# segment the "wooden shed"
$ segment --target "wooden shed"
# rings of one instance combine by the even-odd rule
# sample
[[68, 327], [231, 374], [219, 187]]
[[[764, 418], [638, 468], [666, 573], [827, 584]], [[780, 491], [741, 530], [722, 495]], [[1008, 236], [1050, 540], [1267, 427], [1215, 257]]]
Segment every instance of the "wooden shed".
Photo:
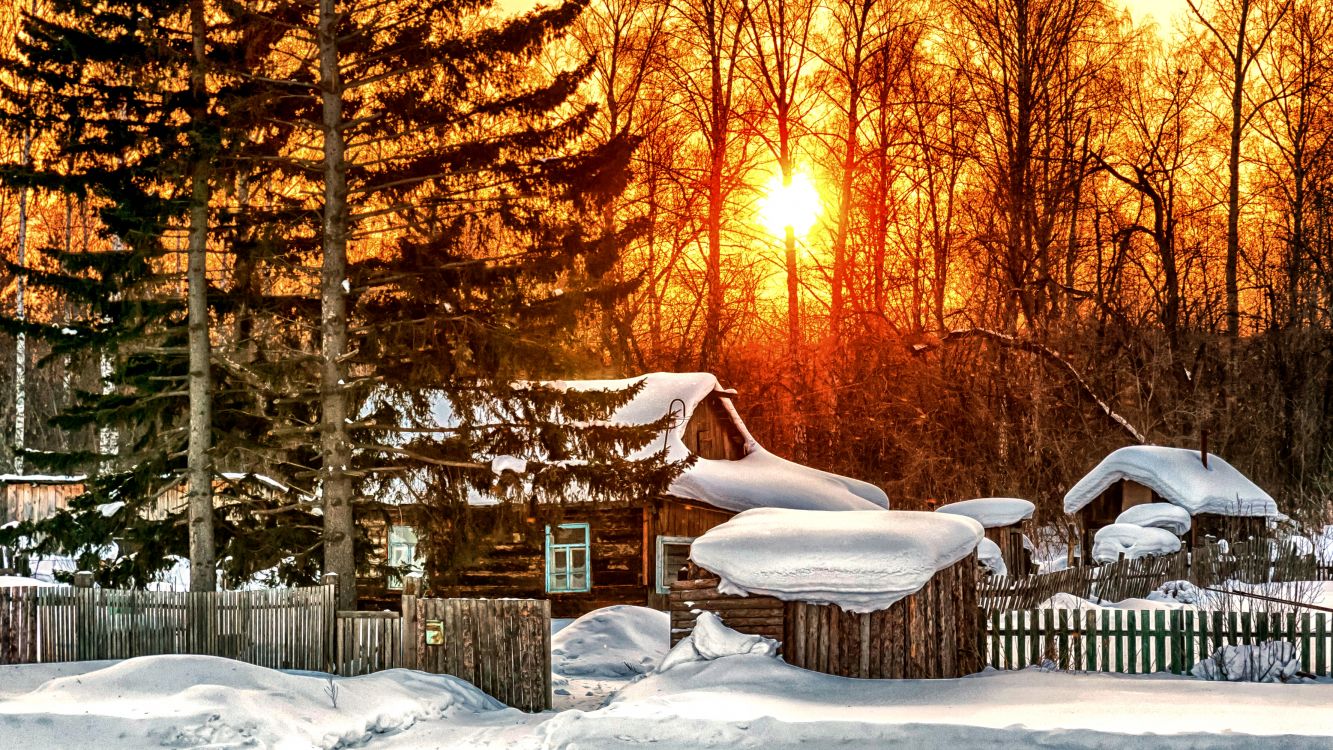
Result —
[[1267, 519], [1281, 515], [1273, 498], [1219, 456], [1198, 450], [1157, 446], [1130, 446], [1113, 451], [1069, 490], [1064, 497], [1064, 512], [1074, 517], [1077, 534], [1071, 554], [1076, 548], [1082, 560], [1089, 560], [1096, 532], [1112, 523], [1128, 508], [1155, 502], [1171, 503], [1187, 510], [1193, 518], [1186, 543], [1191, 547], [1201, 546], [1208, 538], [1238, 540], [1260, 533]]
[[643, 381], [639, 393], [611, 417], [614, 422], [643, 425], [673, 414], [678, 419], [645, 449], [653, 453], [666, 446], [673, 460], [694, 456], [695, 460], [661, 495], [617, 503], [593, 502], [574, 497], [520, 504], [480, 495], [463, 507], [445, 507], [419, 501], [419, 493], [398, 492], [392, 484], [382, 495], [384, 501], [358, 503], [358, 521], [367, 531], [373, 549], [358, 579], [359, 599], [370, 608], [395, 599], [401, 583], [397, 576], [385, 575], [379, 563], [408, 562], [423, 571], [427, 590], [445, 596], [544, 598], [551, 600], [554, 617], [573, 617], [610, 604], [635, 604], [667, 609], [670, 586], [687, 560], [692, 540], [748, 508], [762, 506], [844, 509], [883, 509], [889, 504], [884, 492], [872, 485], [786, 461], [768, 452], [750, 436], [734, 406], [735, 395], [708, 373], [656, 373], [621, 381], [564, 381], [569, 388], [623, 389]]
[[985, 537], [995, 543], [999, 550], [1009, 576], [1027, 575], [1036, 571], [1026, 534], [1035, 510], [1035, 504], [1028, 500], [1006, 497], [989, 497], [961, 501], [936, 507], [935, 512], [966, 516], [978, 521], [985, 528]]
[[[789, 531], [772, 533], [774, 516], [750, 510], [703, 536], [695, 548], [694, 559], [683, 579], [673, 584], [670, 600], [672, 645], [689, 634], [700, 611], [712, 612], [731, 629], [780, 640], [783, 658], [790, 664], [815, 671], [849, 677], [882, 679], [958, 677], [980, 671], [982, 626], [977, 599], [978, 567], [974, 550], [982, 535], [980, 527], [964, 519], [921, 519], [935, 514], [891, 511], [842, 514], [843, 519], [818, 519], [832, 514], [815, 511], [787, 511], [776, 520]], [[818, 540], [832, 527], [838, 536], [858, 527], [866, 533], [852, 535], [849, 547], [887, 542], [884, 559], [865, 566], [861, 554], [839, 561], [838, 549], [791, 543], [811, 531]], [[731, 579], [733, 575], [751, 583], [781, 583], [775, 590], [752, 589]], [[706, 560], [730, 572], [716, 574], [697, 560]], [[845, 585], [865, 575], [864, 592]], [[924, 580], [919, 580], [923, 562], [935, 571]], [[773, 556], [786, 556], [789, 564], [772, 566]], [[906, 551], [891, 545], [915, 538]], [[756, 564], [768, 570], [752, 577]], [[878, 591], [885, 576], [894, 581]], [[934, 540], [921, 538], [934, 532], [941, 536]], [[730, 546], [733, 554], [716, 554]], [[894, 526], [902, 533], [883, 533]]]

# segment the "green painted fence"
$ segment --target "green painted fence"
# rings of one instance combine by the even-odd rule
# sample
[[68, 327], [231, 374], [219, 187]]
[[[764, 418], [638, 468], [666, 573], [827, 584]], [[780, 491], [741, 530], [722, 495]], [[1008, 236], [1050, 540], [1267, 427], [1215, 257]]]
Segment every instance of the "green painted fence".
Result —
[[1287, 641], [1296, 645], [1304, 671], [1321, 676], [1333, 675], [1333, 615], [1322, 612], [1203, 612], [1191, 610], [1044, 609], [988, 613], [981, 649], [987, 664], [999, 669], [1019, 669], [1034, 665], [1063, 670], [1109, 672], [1134, 674], [1167, 671], [1177, 674], [1187, 674], [1193, 665], [1224, 645], [1256, 644], [1267, 641]]

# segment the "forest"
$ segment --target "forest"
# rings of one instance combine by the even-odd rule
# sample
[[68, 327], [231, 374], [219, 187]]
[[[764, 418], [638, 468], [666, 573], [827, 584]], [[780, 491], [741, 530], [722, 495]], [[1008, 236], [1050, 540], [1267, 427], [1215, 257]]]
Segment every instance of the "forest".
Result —
[[[200, 544], [211, 468], [260, 472], [311, 491], [317, 501], [219, 517], [216, 548], [238, 571], [260, 565], [264, 547], [308, 550], [297, 565], [348, 569], [356, 500], [378, 473], [427, 464], [460, 489], [491, 480], [475, 456], [537, 448], [558, 460], [574, 447], [608, 456], [633, 433], [464, 429], [427, 447], [384, 437], [403, 423], [366, 411], [368, 393], [443, 388], [467, 412], [512, 382], [707, 370], [735, 389], [746, 424], [775, 454], [878, 484], [901, 510], [979, 496], [1030, 497], [1045, 521], [1057, 520], [1064, 491], [1109, 451], [1134, 442], [1193, 447], [1203, 443], [1269, 490], [1289, 514], [1319, 520], [1333, 503], [1333, 5], [1321, 0], [1184, 0], [1144, 15], [1113, 0], [575, 0], [548, 4], [454, 0], [3, 0], [0, 18], [0, 248], [4, 256], [0, 372], [0, 465], [13, 471], [96, 472], [95, 499], [154, 496], [167, 481], [190, 480], [190, 545]], [[599, 481], [569, 469], [549, 483], [602, 481], [610, 495], [669, 481], [669, 465], [618, 469]], [[556, 395], [536, 390], [510, 416], [549, 414]], [[560, 407], [589, 415], [617, 403], [614, 396]]]

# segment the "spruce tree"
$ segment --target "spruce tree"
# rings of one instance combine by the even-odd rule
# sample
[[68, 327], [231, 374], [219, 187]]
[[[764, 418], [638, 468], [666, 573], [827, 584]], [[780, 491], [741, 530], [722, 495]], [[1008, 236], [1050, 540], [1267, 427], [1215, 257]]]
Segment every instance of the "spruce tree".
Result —
[[[487, 0], [320, 0], [317, 16], [308, 19], [313, 76], [289, 78], [294, 90], [304, 84], [319, 103], [321, 237], [318, 403], [325, 570], [340, 574], [342, 606], [354, 601], [356, 484], [385, 470], [434, 469], [441, 500], [466, 496], [466, 487], [494, 482], [485, 461], [497, 445], [543, 469], [523, 486], [553, 496], [577, 486], [636, 500], [664, 487], [676, 470], [659, 457], [633, 466], [622, 460], [627, 445], [646, 442], [654, 429], [612, 428], [603, 421], [628, 393], [573, 394], [553, 387], [510, 388], [514, 380], [542, 380], [570, 370], [569, 350], [583, 312], [626, 291], [602, 282], [625, 238], [598, 233], [600, 207], [623, 188], [633, 141], [622, 134], [585, 150], [581, 140], [594, 112], [572, 100], [590, 70], [585, 60], [548, 75], [539, 63], [584, 8], [577, 0], [503, 20]], [[406, 448], [394, 431], [418, 434], [402, 412], [386, 419], [363, 419], [356, 406], [371, 391], [414, 402], [430, 391], [460, 405], [483, 404], [504, 416], [496, 423]]]
[[[87, 351], [103, 361], [104, 389], [78, 393], [75, 406], [54, 418], [57, 426], [71, 431], [91, 425], [117, 438], [97, 452], [33, 455], [30, 461], [48, 470], [94, 474], [68, 512], [6, 532], [11, 539], [25, 539], [37, 553], [72, 552], [106, 584], [145, 583], [174, 556], [191, 553], [193, 589], [211, 589], [215, 579], [214, 549], [221, 549], [227, 578], [237, 581], [311, 546], [308, 521], [290, 519], [310, 510], [274, 497], [251, 479], [223, 483], [216, 499], [214, 455], [235, 452], [266, 417], [253, 406], [252, 389], [235, 371], [212, 376], [209, 321], [232, 318], [252, 289], [221, 295], [208, 288], [208, 251], [244, 248], [253, 255], [256, 248], [236, 210], [222, 210], [214, 189], [239, 175], [246, 164], [246, 141], [263, 96], [232, 74], [239, 59], [277, 38], [242, 34], [232, 6], [210, 7], [197, 0], [126, 0], [107, 3], [58, 0], [41, 17], [27, 16], [18, 56], [5, 62], [13, 80], [29, 82], [27, 92], [5, 91], [13, 107], [4, 114], [11, 127], [34, 122], [47, 136], [46, 151], [33, 167], [8, 165], [5, 180], [71, 195], [100, 207], [101, 247], [86, 251], [55, 247], [42, 249], [59, 264], [55, 272], [25, 272], [32, 285], [77, 311], [74, 321], [7, 322], [51, 342], [52, 358]], [[308, 580], [318, 573], [297, 555], [286, 567], [297, 580]], [[191, 491], [185, 508], [168, 503], [185, 479]], [[183, 243], [189, 260], [186, 279], [180, 278], [178, 250]], [[106, 562], [95, 551], [117, 541], [119, 552]], [[239, 464], [246, 472], [263, 465], [254, 460]]]

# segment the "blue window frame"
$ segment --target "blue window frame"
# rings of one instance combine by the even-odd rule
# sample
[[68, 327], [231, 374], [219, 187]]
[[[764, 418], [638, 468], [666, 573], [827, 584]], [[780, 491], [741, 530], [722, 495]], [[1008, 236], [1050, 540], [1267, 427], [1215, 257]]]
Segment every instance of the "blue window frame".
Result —
[[[406, 525], [392, 525], [389, 530], [387, 544], [387, 564], [396, 568], [407, 568], [407, 575], [421, 575], [424, 569], [424, 559], [417, 554], [419, 539], [413, 527]], [[403, 578], [392, 572], [388, 577], [387, 589], [403, 589]]]
[[591, 586], [590, 563], [590, 532], [588, 523], [569, 523], [546, 527], [546, 593], [573, 593], [590, 591]]

